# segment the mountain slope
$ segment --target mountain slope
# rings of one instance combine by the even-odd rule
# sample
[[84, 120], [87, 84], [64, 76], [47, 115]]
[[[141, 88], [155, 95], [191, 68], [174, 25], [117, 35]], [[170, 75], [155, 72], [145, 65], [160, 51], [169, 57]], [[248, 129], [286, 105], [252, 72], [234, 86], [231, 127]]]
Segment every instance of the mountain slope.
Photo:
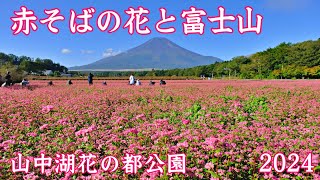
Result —
[[70, 70], [101, 70], [105, 69], [110, 70], [133, 69], [164, 69], [185, 68], [203, 65], [211, 64], [217, 62], [221, 62], [222, 60], [215, 57], [205, 56], [192, 52], [181, 47], [176, 44], [165, 38], [154, 38], [139, 46], [117, 55], [116, 56], [108, 57], [87, 65], [75, 67], [70, 68]]

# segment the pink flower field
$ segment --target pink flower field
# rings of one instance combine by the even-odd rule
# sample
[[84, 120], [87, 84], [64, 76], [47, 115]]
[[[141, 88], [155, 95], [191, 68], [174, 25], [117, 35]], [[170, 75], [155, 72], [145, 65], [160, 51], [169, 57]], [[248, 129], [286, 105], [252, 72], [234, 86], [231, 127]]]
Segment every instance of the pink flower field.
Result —
[[[17, 86], [10, 88], [0, 88], [0, 179], [166, 179], [297, 179], [320, 179], [320, 81], [316, 80], [235, 80], [189, 81], [167, 81], [167, 86], [148, 86], [148, 81], [142, 81], [142, 86], [128, 86], [126, 81], [108, 81], [108, 86], [103, 86], [101, 81], [94, 81], [94, 86], [89, 86], [86, 81], [74, 81], [72, 86], [67, 86], [65, 81], [54, 81], [54, 86], [48, 87], [45, 81], [31, 81], [28, 88]], [[81, 172], [81, 168], [76, 168], [75, 173], [67, 172], [56, 172], [57, 164], [57, 154], [76, 154], [76, 167], [81, 164], [79, 156], [91, 154], [94, 158], [86, 162], [85, 167], [90, 166], [91, 170], [95, 169], [97, 173]], [[168, 156], [185, 153], [186, 165], [185, 173], [168, 172]], [[137, 171], [130, 174], [126, 173], [124, 159], [128, 155], [141, 155], [136, 164]], [[12, 160], [18, 163], [18, 153], [22, 153], [23, 166], [30, 159], [29, 172], [13, 172]], [[44, 172], [41, 172], [41, 167], [35, 167], [35, 158], [41, 157], [41, 153], [52, 158], [52, 164], [44, 168]], [[270, 173], [258, 172], [268, 158], [259, 158], [265, 153], [269, 153], [273, 159], [266, 167], [272, 168]], [[286, 159], [283, 172], [277, 172], [281, 167], [282, 159], [273, 160], [277, 153], [282, 153]], [[102, 159], [112, 156], [119, 161], [118, 167], [114, 168], [116, 164], [112, 161], [103, 165]], [[300, 169], [296, 172], [288, 172], [295, 159]], [[300, 159], [288, 158], [291, 153], [299, 154]], [[155, 153], [159, 159], [153, 157], [153, 164], [147, 161]], [[147, 172], [152, 168], [160, 171]], [[310, 173], [305, 165], [312, 167]], [[103, 168], [106, 164], [110, 165], [109, 169]], [[278, 167], [273, 167], [275, 161]], [[311, 153], [310, 159], [306, 158]], [[158, 159], [164, 163], [159, 163]]]

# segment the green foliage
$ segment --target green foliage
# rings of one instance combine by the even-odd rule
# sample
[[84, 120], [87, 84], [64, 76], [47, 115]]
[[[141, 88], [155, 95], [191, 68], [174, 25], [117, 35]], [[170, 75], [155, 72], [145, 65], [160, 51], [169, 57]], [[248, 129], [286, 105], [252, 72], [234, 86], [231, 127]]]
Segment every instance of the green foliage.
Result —
[[222, 98], [226, 104], [229, 100], [235, 100], [239, 98], [236, 96], [227, 96], [223, 95], [219, 97]]
[[266, 97], [257, 97], [251, 96], [249, 100], [247, 100], [244, 104], [244, 111], [251, 114], [252, 113], [254, 113], [258, 111], [259, 110], [263, 112], [266, 112], [268, 109], [268, 102]]
[[201, 105], [199, 103], [195, 103], [189, 110], [189, 112], [194, 113], [192, 114], [199, 112], [201, 109]]
[[204, 114], [203, 110], [200, 109], [202, 108], [200, 103], [197, 102], [193, 104], [191, 108], [189, 108], [187, 112], [190, 114], [187, 117], [187, 119], [192, 120], [193, 120], [193, 121], [198, 119], [199, 117], [204, 116]]
[[21, 56], [19, 57], [15, 55], [11, 54], [8, 55], [4, 53], [0, 53], [0, 67], [8, 63], [19, 67], [19, 69], [20, 69], [29, 73], [33, 72], [34, 73], [39, 73], [39, 74], [46, 70], [58, 71], [59, 72], [65, 72], [69, 70], [65, 67], [60, 65], [61, 64], [55, 63], [49, 59], [41, 59], [39, 58], [33, 59], [29, 57], [25, 56]]
[[53, 74], [54, 77], [60, 77], [61, 75], [61, 73], [59, 71], [55, 71]]
[[173, 102], [173, 97], [172, 96], [168, 96], [163, 100], [166, 102]]

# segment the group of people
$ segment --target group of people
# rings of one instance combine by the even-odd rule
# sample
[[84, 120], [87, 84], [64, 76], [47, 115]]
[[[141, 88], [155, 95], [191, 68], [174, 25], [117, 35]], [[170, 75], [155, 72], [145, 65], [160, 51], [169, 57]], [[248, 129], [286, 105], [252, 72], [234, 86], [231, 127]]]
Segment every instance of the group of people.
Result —
[[[137, 81], [133, 75], [132, 73], [129, 78], [129, 85], [133, 85], [140, 86], [143, 84], [141, 82], [138, 78]], [[94, 75], [91, 73], [89, 73], [88, 77], [88, 81], [89, 85], [93, 85], [93, 79]], [[164, 80], [160, 80], [159, 84], [162, 85], [166, 85], [166, 82]], [[149, 84], [151, 86], [155, 85], [156, 83], [157, 82], [150, 81]], [[71, 85], [73, 84], [71, 80], [68, 80], [67, 83], [67, 85]], [[107, 82], [105, 81], [101, 84], [103, 85], [107, 85]], [[48, 82], [51, 83], [48, 85], [53, 85], [52, 82], [53, 81]]]
[[[4, 84], [3, 82], [2, 87], [12, 86], [13, 84], [13, 82], [11, 78], [10, 72], [7, 72], [7, 73], [4, 79], [5, 79]], [[138, 79], [136, 80], [132, 73], [131, 76], [129, 78], [129, 85], [133, 85], [140, 86], [142, 85], [141, 81]], [[91, 73], [89, 73], [88, 78], [88, 82], [90, 86], [93, 85], [93, 79], [94, 75]], [[28, 85], [29, 83], [30, 82], [26, 79], [23, 79], [21, 83], [20, 84], [24, 87]], [[160, 85], [166, 85], [166, 82], [164, 80], [160, 80]], [[155, 85], [157, 83], [153, 81], [150, 81], [149, 84], [151, 86]], [[67, 85], [71, 85], [74, 83], [70, 80], [68, 80], [67, 83]], [[51, 81], [49, 81], [48, 84], [48, 86], [53, 86], [53, 82]], [[103, 85], [107, 85], [107, 82], [105, 81], [101, 84]], [[0, 82], [2, 81], [2, 77], [0, 74]]]
[[[133, 85], [140, 86], [142, 85], [139, 79], [135, 80], [134, 76], [133, 75], [132, 73], [131, 76], [129, 78], [129, 85]], [[160, 80], [160, 85], [166, 85], [166, 82], [164, 80]], [[156, 84], [156, 82], [153, 82], [152, 79], [149, 83], [150, 86], [152, 86]]]
[[[4, 78], [4, 82], [2, 76], [0, 75], [1, 88], [2, 87], [8, 87], [13, 85], [14, 83], [12, 79], [11, 73], [9, 72], [8, 71]], [[20, 84], [24, 87], [28, 85], [29, 83], [30, 82], [26, 79], [23, 79]]]
[[[90, 86], [93, 85], [93, 79], [94, 75], [91, 73], [89, 73], [88, 78], [88, 82]], [[67, 85], [72, 85], [73, 84], [72, 80], [68, 80], [67, 83]], [[51, 81], [49, 81], [48, 84], [48, 86], [53, 86], [53, 82]], [[106, 81], [105, 81], [101, 84], [106, 85], [107, 85]]]

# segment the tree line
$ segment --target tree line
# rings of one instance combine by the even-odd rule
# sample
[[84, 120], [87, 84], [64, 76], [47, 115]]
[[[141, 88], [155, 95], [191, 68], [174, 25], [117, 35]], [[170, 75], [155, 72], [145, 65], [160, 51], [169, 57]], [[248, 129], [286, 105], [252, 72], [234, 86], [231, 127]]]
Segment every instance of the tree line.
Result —
[[204, 75], [207, 77], [213, 77], [217, 78], [224, 77], [235, 77], [243, 79], [279, 79], [283, 78], [288, 79], [297, 78], [320, 78], [320, 38], [315, 41], [307, 41], [295, 44], [289, 43], [283, 43], [273, 48], [269, 48], [265, 51], [259, 52], [249, 56], [242, 56], [236, 57], [229, 61], [222, 62], [209, 65], [196, 67], [187, 69], [177, 69], [155, 72], [155, 74], [185, 76], [198, 76]]
[[64, 66], [60, 65], [59, 63], [55, 63], [50, 59], [42, 59], [38, 58], [34, 59], [26, 56], [18, 56], [11, 54], [0, 53], [0, 67], [2, 68], [14, 66], [28, 73], [33, 73], [40, 74], [44, 71], [47, 70], [51, 70], [54, 72], [66, 72], [69, 70]]
[[11, 72], [13, 82], [21, 82], [22, 79], [29, 74], [34, 74], [41, 75], [46, 70], [51, 70], [56, 74], [62, 72], [66, 72], [69, 70], [64, 66], [63, 66], [58, 63], [54, 63], [52, 60], [48, 59], [42, 59], [38, 58], [34, 59], [26, 56], [18, 56], [11, 54], [0, 53], [0, 84], [4, 81], [3, 77], [7, 72]]

